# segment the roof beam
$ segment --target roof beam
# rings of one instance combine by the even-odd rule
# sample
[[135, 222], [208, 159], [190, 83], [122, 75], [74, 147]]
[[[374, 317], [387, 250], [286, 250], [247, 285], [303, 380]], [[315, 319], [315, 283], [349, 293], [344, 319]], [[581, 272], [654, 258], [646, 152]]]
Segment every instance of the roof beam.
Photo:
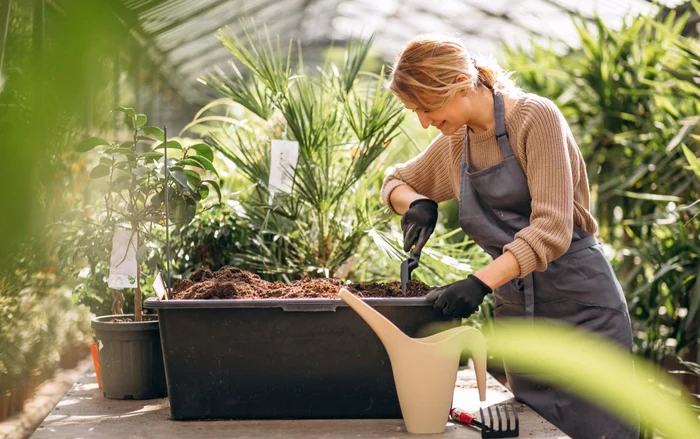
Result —
[[[179, 69], [183, 66], [199, 58], [202, 52], [207, 52], [223, 45], [218, 39], [203, 47], [199, 48], [197, 52], [190, 55], [178, 61], [178, 63], [174, 68]], [[303, 12], [299, 12], [291, 16], [287, 17], [283, 20], [274, 23], [274, 27], [268, 29], [269, 33], [274, 36], [276, 32], [279, 32], [278, 28], [284, 29], [284, 25], [289, 21], [296, 20], [303, 17]], [[245, 34], [243, 30], [240, 30], [234, 34], [238, 38], [242, 38]]]
[[168, 59], [164, 54], [157, 50], [155, 45], [150, 39], [148, 34], [144, 32], [139, 23], [137, 18], [135, 19], [132, 11], [125, 7], [122, 1], [109, 2], [112, 11], [119, 20], [128, 28], [130, 33], [139, 45], [143, 48], [146, 55], [150, 60], [158, 72], [160, 77], [174, 90], [184, 90], [183, 98], [189, 102], [193, 102], [197, 99], [192, 94], [188, 94], [186, 89], [180, 87], [183, 82], [183, 78], [174, 70]]
[[[220, 64], [224, 61], [229, 59], [231, 55], [230, 52], [221, 50], [222, 51], [217, 50], [212, 52], [208, 55], [206, 60], [210, 67], [212, 67]], [[325, 40], [323, 41], [313, 41], [302, 46], [302, 51], [312, 48], [317, 48], [321, 50], [331, 45], [331, 41]], [[199, 76], [200, 72], [196, 71], [197, 64], [193, 64], [192, 66], [188, 66], [180, 72], [189, 79]], [[296, 49], [293, 49], [292, 55], [292, 59], [294, 59], [294, 55], [297, 54]], [[197, 63], [200, 65], [204, 63]]]
[[[178, 47], [179, 44], [186, 44], [211, 34], [223, 26], [223, 24], [219, 24], [215, 27], [207, 28], [199, 32], [192, 34], [186, 38], [181, 40], [175, 45], [167, 49], [161, 49], [162, 53], [167, 55]], [[279, 4], [279, 0], [266, 0], [251, 8], [240, 12], [239, 17], [243, 17], [256, 14], [271, 5]]]
[[176, 28], [186, 23], [191, 20], [196, 19], [216, 8], [224, 4], [233, 1], [231, 0], [219, 0], [214, 3], [209, 4], [186, 16], [175, 20], [171, 23], [155, 32], [151, 34], [155, 37], [163, 33], [167, 32]]

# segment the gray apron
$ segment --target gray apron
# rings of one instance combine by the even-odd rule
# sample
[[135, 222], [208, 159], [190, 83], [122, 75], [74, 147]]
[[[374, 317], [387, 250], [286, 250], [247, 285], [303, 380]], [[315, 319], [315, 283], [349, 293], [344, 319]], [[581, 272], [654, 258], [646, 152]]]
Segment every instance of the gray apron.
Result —
[[[499, 320], [510, 317], [556, 319], [587, 330], [621, 345], [631, 351], [632, 339], [629, 315], [623, 293], [610, 264], [604, 256], [600, 243], [578, 226], [574, 226], [572, 242], [567, 252], [555, 261], [550, 262], [545, 272], [534, 272], [523, 278], [517, 278], [496, 289], [494, 315], [497, 329]], [[505, 108], [502, 96], [494, 94], [494, 105], [497, 140], [503, 155], [503, 161], [486, 169], [475, 171], [466, 163], [469, 127], [465, 131], [462, 161], [459, 207], [459, 222], [465, 233], [495, 259], [503, 253], [503, 247], [513, 241], [515, 233], [530, 225], [531, 201], [526, 176], [513, 154], [505, 128]], [[537, 379], [537, 375], [521, 373], [511, 369], [505, 365], [508, 381], [516, 398], [530, 406], [546, 419], [572, 438], [638, 438], [638, 432], [595, 406], [573, 396], [562, 389], [553, 387]], [[630, 374], [634, 370], [630, 361]]]

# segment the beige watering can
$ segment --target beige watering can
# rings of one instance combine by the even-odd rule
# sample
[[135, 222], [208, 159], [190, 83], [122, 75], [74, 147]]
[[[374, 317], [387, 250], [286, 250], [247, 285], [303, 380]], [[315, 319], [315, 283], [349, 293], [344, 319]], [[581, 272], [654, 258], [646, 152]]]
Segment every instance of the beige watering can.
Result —
[[450, 410], [462, 351], [470, 351], [475, 369], [480, 400], [486, 401], [486, 349], [483, 335], [476, 329], [468, 327], [456, 327], [425, 338], [411, 338], [406, 335], [385, 317], [343, 287], [338, 295], [366, 321], [379, 337], [389, 355], [400, 405], [407, 432], [415, 434], [439, 434], [445, 431]]

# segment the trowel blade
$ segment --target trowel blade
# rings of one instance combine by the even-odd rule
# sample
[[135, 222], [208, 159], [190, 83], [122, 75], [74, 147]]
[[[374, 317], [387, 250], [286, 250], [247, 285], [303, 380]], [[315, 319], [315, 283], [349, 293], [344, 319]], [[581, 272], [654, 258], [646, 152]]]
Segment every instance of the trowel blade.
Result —
[[402, 262], [400, 268], [401, 289], [402, 293], [406, 293], [407, 289], [407, 285], [410, 278], [409, 264], [409, 260], [407, 259]]

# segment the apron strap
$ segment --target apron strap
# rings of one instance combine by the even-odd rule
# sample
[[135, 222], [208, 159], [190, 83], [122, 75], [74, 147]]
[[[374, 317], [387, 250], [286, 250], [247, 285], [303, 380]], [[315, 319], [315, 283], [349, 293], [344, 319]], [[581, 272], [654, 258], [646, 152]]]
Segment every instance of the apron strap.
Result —
[[594, 236], [587, 236], [587, 237], [580, 239], [576, 241], [572, 242], [569, 248], [565, 254], [568, 254], [591, 247], [597, 244], [597, 241]]
[[496, 136], [498, 143], [503, 155], [504, 159], [513, 155], [512, 149], [509, 143], [505, 125], [505, 105], [502, 95], [497, 95], [494, 91], [493, 96], [494, 104], [495, 126]]
[[[502, 96], [493, 92], [494, 107], [495, 127], [496, 137], [504, 159], [514, 155], [509, 142], [505, 126], [505, 104]], [[464, 135], [462, 153], [462, 167], [466, 162], [466, 153], [467, 149], [469, 132], [471, 128], [467, 126]]]
[[525, 316], [527, 321], [534, 324], [534, 307], [535, 303], [534, 298], [534, 277], [532, 273], [522, 279], [524, 287]]
[[462, 159], [461, 163], [462, 167], [466, 166], [466, 154], [468, 141], [469, 131], [472, 129], [468, 126], [466, 126], [464, 133], [463, 145], [462, 150]]

